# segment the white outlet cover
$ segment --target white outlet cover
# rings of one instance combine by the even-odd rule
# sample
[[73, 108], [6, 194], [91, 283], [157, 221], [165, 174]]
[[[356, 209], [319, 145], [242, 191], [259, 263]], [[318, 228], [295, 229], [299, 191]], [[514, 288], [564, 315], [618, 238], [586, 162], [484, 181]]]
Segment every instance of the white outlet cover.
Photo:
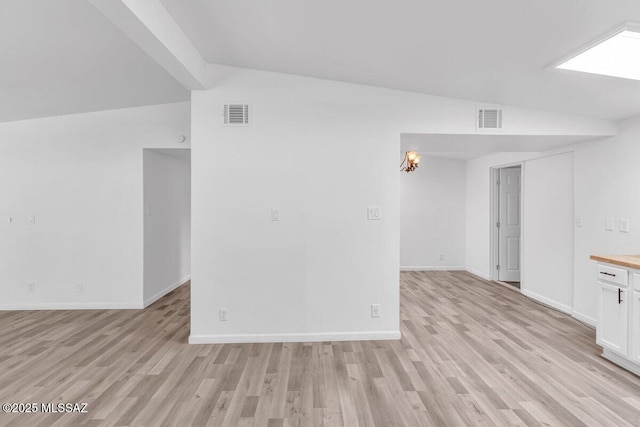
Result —
[[372, 304], [371, 307], [371, 317], [374, 318], [380, 318], [380, 304]]
[[27, 218], [27, 223], [30, 225], [35, 225], [36, 220], [35, 215], [32, 215]]
[[228, 319], [228, 310], [225, 308], [220, 308], [219, 311], [219, 320], [222, 321], [227, 321]]
[[629, 219], [620, 219], [620, 232], [628, 233], [630, 229], [630, 223]]
[[280, 210], [273, 208], [275, 209], [271, 209], [271, 221], [278, 221], [280, 220], [279, 211]]
[[368, 220], [381, 220], [381, 207], [375, 206], [369, 206], [367, 210], [367, 216]]
[[576, 227], [583, 227], [583, 218], [581, 217], [576, 217]]

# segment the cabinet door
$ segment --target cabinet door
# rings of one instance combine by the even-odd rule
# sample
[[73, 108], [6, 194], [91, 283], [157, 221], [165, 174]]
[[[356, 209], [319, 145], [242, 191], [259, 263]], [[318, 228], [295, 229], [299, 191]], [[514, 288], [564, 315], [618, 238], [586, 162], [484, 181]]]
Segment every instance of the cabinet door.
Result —
[[598, 282], [598, 316], [597, 331], [596, 335], [598, 344], [627, 357], [628, 327], [628, 318], [627, 316], [629, 303], [630, 293], [626, 288], [621, 288], [617, 286], [601, 282]]
[[[630, 327], [631, 341], [631, 347], [630, 356], [633, 361], [640, 364], [640, 292], [635, 290], [632, 294], [632, 318]], [[636, 273], [636, 277], [640, 277]], [[636, 284], [640, 284], [638, 281]], [[637, 278], [633, 279], [638, 280]]]

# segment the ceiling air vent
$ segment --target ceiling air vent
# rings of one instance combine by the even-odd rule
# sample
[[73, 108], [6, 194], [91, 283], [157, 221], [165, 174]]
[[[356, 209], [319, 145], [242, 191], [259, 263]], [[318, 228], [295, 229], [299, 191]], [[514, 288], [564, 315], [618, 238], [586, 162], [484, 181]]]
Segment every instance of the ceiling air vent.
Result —
[[479, 108], [477, 116], [477, 129], [502, 129], [502, 120], [503, 110], [496, 108]]
[[249, 105], [245, 104], [224, 104], [224, 124], [232, 126], [245, 126], [250, 124], [249, 117]]

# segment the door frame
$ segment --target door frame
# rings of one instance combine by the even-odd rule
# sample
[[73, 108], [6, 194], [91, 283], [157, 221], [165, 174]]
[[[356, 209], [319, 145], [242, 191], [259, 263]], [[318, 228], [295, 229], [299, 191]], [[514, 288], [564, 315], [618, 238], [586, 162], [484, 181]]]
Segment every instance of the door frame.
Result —
[[489, 224], [490, 236], [490, 279], [493, 281], [499, 281], [499, 275], [496, 267], [499, 262], [499, 230], [497, 226], [499, 219], [499, 189], [498, 182], [501, 169], [516, 167], [521, 167], [520, 196], [520, 285], [519, 293], [525, 289], [524, 258], [523, 247], [524, 225], [524, 197], [525, 161], [490, 167], [490, 220]]

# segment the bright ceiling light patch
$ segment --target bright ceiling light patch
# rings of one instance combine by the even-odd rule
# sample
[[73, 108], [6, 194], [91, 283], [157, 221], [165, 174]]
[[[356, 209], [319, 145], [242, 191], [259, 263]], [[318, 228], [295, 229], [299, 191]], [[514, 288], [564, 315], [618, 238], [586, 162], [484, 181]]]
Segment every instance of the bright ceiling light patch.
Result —
[[621, 31], [566, 61], [556, 67], [562, 69], [603, 75], [627, 79], [640, 80], [640, 30], [631, 30], [626, 28]]

